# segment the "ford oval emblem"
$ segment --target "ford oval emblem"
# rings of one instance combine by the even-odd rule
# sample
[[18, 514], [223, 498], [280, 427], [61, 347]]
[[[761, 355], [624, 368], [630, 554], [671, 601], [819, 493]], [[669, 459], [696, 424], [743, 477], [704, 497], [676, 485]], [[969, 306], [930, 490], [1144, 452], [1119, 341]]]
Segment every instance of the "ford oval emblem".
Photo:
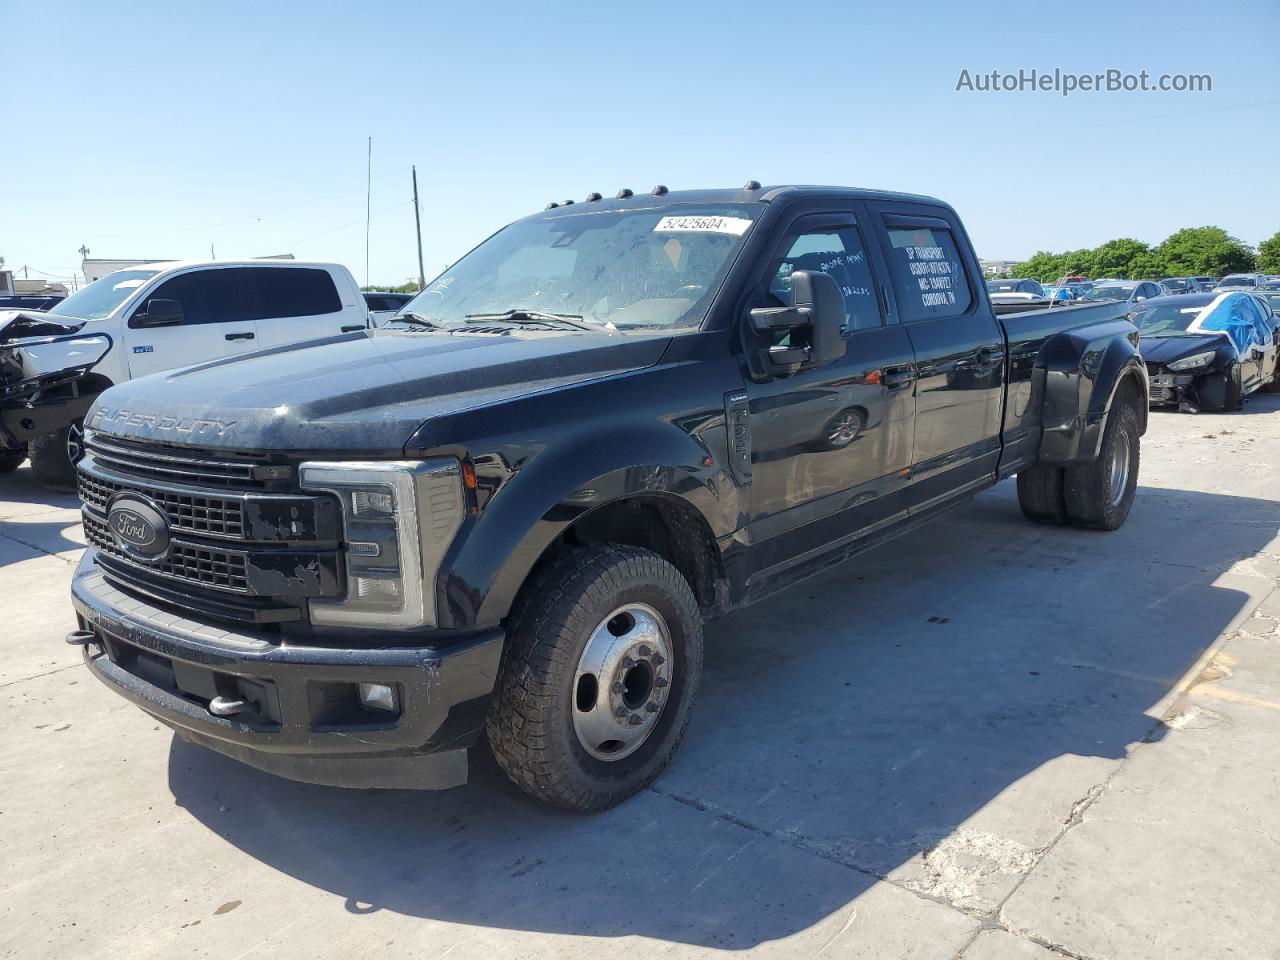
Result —
[[167, 518], [156, 506], [141, 497], [130, 494], [116, 495], [110, 503], [107, 519], [113, 541], [127, 554], [143, 560], [154, 560], [164, 555], [169, 547], [169, 532]]

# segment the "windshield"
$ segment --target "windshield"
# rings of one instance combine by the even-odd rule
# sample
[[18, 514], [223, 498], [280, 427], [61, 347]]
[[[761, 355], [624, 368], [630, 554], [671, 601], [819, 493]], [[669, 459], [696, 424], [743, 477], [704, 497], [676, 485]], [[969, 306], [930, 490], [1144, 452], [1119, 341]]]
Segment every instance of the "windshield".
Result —
[[1096, 286], [1085, 295], [1084, 299], [1095, 300], [1127, 300], [1136, 288], [1136, 284], [1105, 284]]
[[1146, 339], [1181, 335], [1186, 333], [1188, 327], [1208, 308], [1204, 306], [1182, 307], [1172, 304], [1147, 307], [1130, 313], [1129, 318], [1139, 329], [1142, 338]]
[[143, 284], [159, 272], [155, 270], [125, 270], [113, 273], [89, 284], [76, 293], [50, 308], [48, 313], [85, 320], [97, 320], [108, 316]]
[[1001, 281], [988, 281], [987, 286], [989, 292], [1017, 292], [1018, 286], [1017, 282]]
[[713, 206], [664, 206], [658, 209], [556, 211], [538, 219], [512, 224], [491, 237], [439, 276], [401, 310], [450, 325], [466, 323], [468, 315], [491, 315], [517, 311], [536, 311], [572, 316], [616, 331], [699, 327], [712, 297], [759, 210], [760, 204], [730, 204]]
[[1185, 279], [1175, 278], [1167, 278], [1161, 281], [1167, 289], [1176, 291], [1186, 289], [1191, 285], [1191, 282]]
[[1222, 287], [1231, 286], [1256, 286], [1256, 278], [1249, 276], [1227, 276], [1217, 285]]

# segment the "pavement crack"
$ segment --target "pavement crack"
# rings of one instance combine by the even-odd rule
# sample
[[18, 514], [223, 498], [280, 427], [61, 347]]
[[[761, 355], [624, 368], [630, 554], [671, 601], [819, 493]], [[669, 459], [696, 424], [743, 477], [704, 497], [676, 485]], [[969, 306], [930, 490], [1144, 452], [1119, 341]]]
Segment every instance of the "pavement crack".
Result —
[[77, 662], [40, 673], [7, 681], [0, 682], [0, 689], [6, 688], [10, 686], [62, 672], [84, 666], [83, 662]]
[[61, 554], [51, 551], [37, 544], [29, 542], [6, 531], [0, 530], [0, 536], [13, 541], [42, 554], [53, 557], [73, 567], [78, 560], [62, 556]]
[[846, 856], [842, 856], [797, 831], [771, 829], [752, 822], [713, 804], [651, 784], [649, 791], [672, 801], [686, 805], [728, 823], [852, 871], [874, 880], [884, 882], [920, 899], [941, 905], [972, 919], [982, 920], [990, 917], [991, 913], [958, 904], [942, 896], [932, 894], [858, 863]]

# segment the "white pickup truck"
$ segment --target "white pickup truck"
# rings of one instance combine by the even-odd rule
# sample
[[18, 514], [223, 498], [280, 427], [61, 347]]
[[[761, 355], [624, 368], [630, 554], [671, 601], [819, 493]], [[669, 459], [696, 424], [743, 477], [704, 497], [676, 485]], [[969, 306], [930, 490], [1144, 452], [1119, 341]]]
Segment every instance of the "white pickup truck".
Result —
[[118, 271], [92, 283], [46, 312], [0, 311], [0, 474], [14, 470], [29, 455], [35, 477], [48, 487], [70, 489], [75, 483], [74, 464], [81, 452], [82, 418], [94, 398], [109, 386], [157, 372], [274, 347], [366, 329], [370, 324], [368, 306], [348, 268], [333, 263], [217, 260], [155, 263]]

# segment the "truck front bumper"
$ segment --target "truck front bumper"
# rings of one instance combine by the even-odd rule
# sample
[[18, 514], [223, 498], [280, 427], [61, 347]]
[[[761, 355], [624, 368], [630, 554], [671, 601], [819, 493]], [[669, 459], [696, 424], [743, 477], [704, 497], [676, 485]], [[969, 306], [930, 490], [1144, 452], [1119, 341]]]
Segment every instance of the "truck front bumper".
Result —
[[[268, 772], [296, 780], [344, 787], [442, 789], [467, 782], [467, 749], [479, 735], [498, 669], [505, 634], [500, 629], [444, 646], [354, 648], [286, 645], [264, 634], [189, 620], [117, 589], [103, 577], [89, 549], [73, 577], [72, 598], [81, 625], [85, 663], [100, 680], [187, 739]], [[357, 690], [361, 682], [390, 686], [395, 694], [395, 713], [361, 705]], [[233, 715], [214, 715], [227, 702], [245, 704]]]

